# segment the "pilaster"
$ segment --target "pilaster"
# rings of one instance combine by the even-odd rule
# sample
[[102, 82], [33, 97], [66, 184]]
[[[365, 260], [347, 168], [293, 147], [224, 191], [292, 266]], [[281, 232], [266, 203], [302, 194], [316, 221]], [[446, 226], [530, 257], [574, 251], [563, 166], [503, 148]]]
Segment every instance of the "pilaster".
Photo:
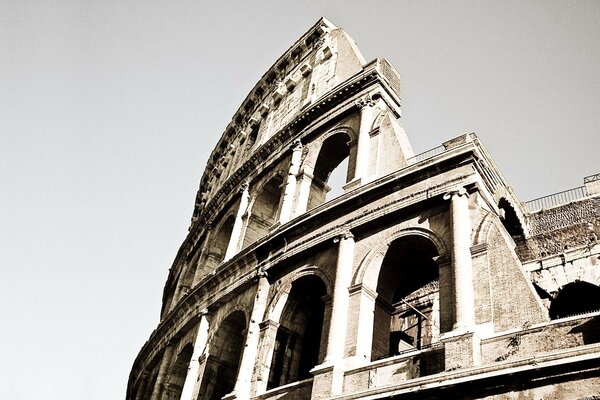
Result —
[[240, 241], [241, 241], [241, 235], [244, 221], [243, 220], [245, 214], [246, 214], [249, 202], [249, 184], [246, 182], [242, 184], [240, 189], [241, 193], [241, 197], [239, 207], [237, 212], [234, 224], [225, 256], [223, 261], [226, 261], [230, 259], [237, 253]]
[[370, 148], [370, 137], [369, 133], [373, 120], [375, 102], [368, 94], [367, 96], [354, 102], [360, 110], [360, 124], [358, 138], [356, 163], [355, 167], [354, 180], [365, 183], [364, 182], [368, 175]]
[[284, 190], [284, 194], [281, 209], [279, 220], [280, 224], [288, 222], [291, 218], [294, 205], [294, 201], [296, 190], [297, 176], [300, 170], [300, 166], [303, 146], [299, 140], [294, 140], [292, 147], [292, 153], [290, 166]]
[[163, 354], [156, 381], [154, 387], [152, 391], [151, 400], [159, 400], [163, 392], [165, 384], [165, 379], [172, 361], [173, 356], [174, 348], [173, 344], [169, 344], [165, 349]]
[[470, 250], [471, 232], [471, 225], [468, 202], [468, 192], [463, 188], [444, 194], [444, 199], [450, 199], [451, 226], [452, 228], [452, 253], [451, 257], [453, 274], [454, 292], [455, 318], [454, 331], [472, 331], [475, 325], [474, 302], [473, 276], [471, 254]]
[[200, 318], [192, 356], [189, 364], [187, 373], [182, 390], [180, 400], [193, 400], [194, 393], [198, 390], [197, 386], [201, 383], [201, 377], [199, 376], [200, 364], [200, 358], [205, 351], [207, 345], [209, 325], [207, 318], [207, 310], [203, 310], [199, 312]]
[[259, 269], [256, 274], [257, 286], [257, 290], [250, 318], [245, 345], [242, 355], [237, 380], [232, 398], [247, 400], [251, 398], [251, 386], [253, 373], [257, 358], [261, 329], [259, 324], [263, 317], [266, 309], [268, 292], [270, 286], [267, 278], [267, 274], [263, 269]]

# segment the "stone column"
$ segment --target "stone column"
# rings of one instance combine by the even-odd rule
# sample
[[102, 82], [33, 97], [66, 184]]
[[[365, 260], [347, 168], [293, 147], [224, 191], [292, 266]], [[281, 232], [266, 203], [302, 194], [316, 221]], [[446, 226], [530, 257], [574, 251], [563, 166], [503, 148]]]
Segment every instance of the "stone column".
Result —
[[257, 289], [248, 327], [245, 345], [241, 359], [239, 370], [234, 392], [237, 399], [249, 399], [251, 396], [251, 387], [252, 379], [255, 363], [257, 362], [258, 346], [260, 338], [260, 325], [266, 309], [267, 302], [267, 298], [269, 291], [269, 283], [267, 277], [267, 273], [262, 269], [258, 269], [256, 277], [258, 282]]
[[147, 371], [144, 371], [138, 385], [138, 388], [136, 393], [135, 400], [143, 400], [144, 396], [145, 396], [145, 392], [147, 389], [148, 382], [149, 378], [149, 375]]
[[292, 211], [292, 218], [302, 214], [307, 211], [311, 188], [313, 176], [313, 167], [308, 166], [304, 165], [301, 170], [299, 174], [298, 189], [298, 194], [296, 203], [294, 208]]
[[370, 129], [373, 122], [373, 112], [375, 103], [371, 97], [368, 96], [355, 102], [360, 109], [360, 115], [361, 113], [357, 149], [356, 164], [354, 174], [354, 180], [362, 180], [367, 179], [369, 167], [370, 143]]
[[263, 393], [267, 390], [267, 387], [274, 349], [274, 345], [276, 340], [276, 336], [279, 324], [271, 320], [265, 320], [259, 324], [260, 332], [259, 347], [260, 351], [259, 358], [257, 362], [257, 369], [255, 373], [252, 391], [254, 394], [259, 395]]
[[172, 360], [174, 348], [173, 344], [169, 344], [165, 349], [162, 358], [157, 377], [154, 387], [152, 391], [151, 400], [159, 400], [163, 391], [165, 379]]
[[199, 379], [200, 358], [206, 349], [208, 336], [209, 324], [207, 318], [207, 310], [202, 310], [200, 313], [200, 320], [197, 335], [195, 341], [193, 353], [188, 367], [188, 371], [186, 376], [181, 395], [180, 400], [194, 400], [193, 395], [195, 391], [195, 387], [200, 384], [201, 379]]
[[444, 195], [444, 199], [450, 199], [451, 203], [450, 208], [451, 216], [452, 238], [452, 253], [451, 260], [454, 279], [455, 323], [453, 329], [456, 330], [471, 331], [475, 325], [474, 308], [474, 297], [472, 263], [470, 250], [471, 234], [471, 222], [469, 213], [468, 194], [463, 187]]
[[243, 225], [244, 221], [243, 220], [245, 214], [246, 214], [249, 201], [249, 183], [243, 183], [241, 187], [241, 197], [239, 207], [236, 216], [234, 224], [225, 256], [223, 261], [226, 261], [230, 259], [237, 253], [240, 240], [242, 239], [241, 237]]
[[200, 256], [199, 256], [195, 266], [196, 269], [193, 280], [192, 287], [195, 287], [206, 274], [206, 270], [204, 266], [207, 259], [206, 254], [207, 247], [211, 237], [213, 228], [211, 224], [207, 224], [205, 228], [205, 235], [200, 252]]
[[338, 255], [333, 295], [332, 308], [327, 345], [327, 352], [325, 358], [325, 364], [330, 363], [337, 363], [343, 359], [348, 315], [348, 306], [349, 294], [348, 289], [351, 283], [354, 254], [354, 237], [350, 231], [346, 231], [334, 240], [339, 243], [338, 250]]
[[280, 224], [283, 224], [287, 222], [291, 219], [296, 188], [297, 176], [300, 170], [300, 166], [303, 146], [299, 140], [294, 140], [292, 147], [292, 153], [291, 162], [284, 190], [284, 193], [279, 220]]
[[341, 394], [343, 389], [344, 367], [344, 355], [348, 317], [349, 294], [348, 290], [351, 283], [354, 254], [354, 236], [347, 230], [334, 240], [339, 243], [334, 288], [333, 288], [326, 353], [324, 363], [315, 367], [311, 372], [314, 376], [312, 394], [312, 399], [322, 399]]
[[373, 331], [374, 317], [375, 301], [377, 297], [377, 293], [367, 287], [363, 284], [359, 284], [349, 288], [351, 317], [349, 317], [349, 322], [352, 326], [351, 331], [353, 335], [351, 345], [351, 355], [350, 366], [355, 367], [362, 366], [371, 361]]

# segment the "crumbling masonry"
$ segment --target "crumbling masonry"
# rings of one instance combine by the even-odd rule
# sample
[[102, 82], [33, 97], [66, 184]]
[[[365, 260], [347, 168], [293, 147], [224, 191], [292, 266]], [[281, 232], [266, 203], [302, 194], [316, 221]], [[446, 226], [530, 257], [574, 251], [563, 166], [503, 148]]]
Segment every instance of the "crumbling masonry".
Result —
[[[164, 289], [160, 323], [138, 354], [129, 378], [128, 400], [305, 399], [483, 399], [589, 399], [600, 394], [600, 175], [585, 178], [585, 186], [526, 203], [520, 202], [475, 134], [463, 134], [416, 156], [400, 123], [400, 77], [385, 58], [366, 62], [348, 34], [322, 18], [274, 63], [242, 103], [210, 156], [197, 196], [190, 230], [176, 257]], [[330, 177], [340, 171], [345, 175], [343, 186]]]

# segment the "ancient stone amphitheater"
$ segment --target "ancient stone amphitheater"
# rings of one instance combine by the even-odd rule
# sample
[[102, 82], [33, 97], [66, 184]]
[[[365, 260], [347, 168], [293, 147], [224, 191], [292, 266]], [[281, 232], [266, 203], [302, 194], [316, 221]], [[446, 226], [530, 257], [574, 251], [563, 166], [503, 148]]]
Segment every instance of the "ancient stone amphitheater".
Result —
[[584, 186], [525, 203], [520, 202], [475, 134], [462, 134], [427, 152], [415, 155], [400, 123], [400, 77], [385, 58], [366, 62], [348, 34], [322, 18], [274, 63], [245, 99], [213, 150], [199, 188], [190, 230], [174, 261], [165, 286], [160, 321], [135, 360], [129, 379], [127, 399], [376, 399], [387, 398], [410, 399], [585, 399], [600, 398], [600, 244], [600, 176], [586, 177]]

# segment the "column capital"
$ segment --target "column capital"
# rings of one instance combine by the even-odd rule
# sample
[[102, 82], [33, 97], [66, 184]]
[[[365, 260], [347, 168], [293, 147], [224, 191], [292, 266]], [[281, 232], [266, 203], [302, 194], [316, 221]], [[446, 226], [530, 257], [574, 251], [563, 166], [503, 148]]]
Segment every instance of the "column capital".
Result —
[[303, 147], [302, 143], [300, 139], [295, 139], [292, 143], [291, 147], [292, 151], [298, 151], [303, 149]]
[[249, 184], [246, 180], [245, 182], [242, 182], [240, 186], [240, 191], [241, 193], [246, 192], [249, 190]]
[[264, 266], [261, 266], [257, 268], [255, 275], [255, 279], [257, 280], [261, 278], [267, 278], [268, 276], [268, 274]]
[[343, 240], [352, 239], [355, 237], [349, 229], [346, 230], [344, 230], [340, 233], [334, 238], [334, 243], [337, 243]]
[[198, 310], [197, 315], [200, 317], [206, 317], [209, 313], [208, 309], [207, 308], [203, 308], [203, 309]]
[[367, 95], [355, 101], [355, 105], [360, 109], [362, 109], [366, 107], [373, 107], [375, 104], [375, 102], [371, 96], [372, 95]]
[[460, 187], [449, 191], [445, 194], [444, 194], [443, 198], [444, 200], [448, 200], [452, 198], [454, 196], [468, 196], [468, 192], [467, 191], [464, 187]]

